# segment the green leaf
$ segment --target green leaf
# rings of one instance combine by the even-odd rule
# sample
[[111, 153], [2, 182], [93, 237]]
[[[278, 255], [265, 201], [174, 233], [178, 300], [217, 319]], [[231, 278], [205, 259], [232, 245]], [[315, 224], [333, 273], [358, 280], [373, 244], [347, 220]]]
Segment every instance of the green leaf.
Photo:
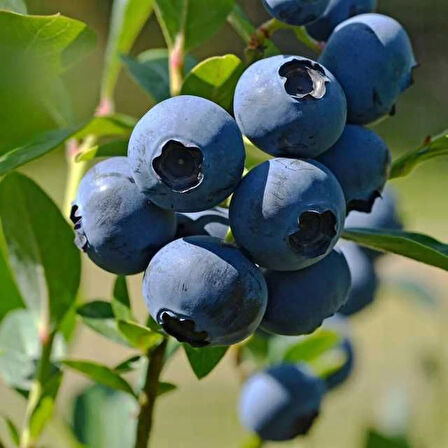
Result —
[[79, 130], [79, 127], [74, 127], [72, 128], [59, 129], [51, 131], [47, 131], [34, 137], [29, 141], [19, 146], [6, 151], [0, 157], [0, 176], [16, 168], [42, 156], [54, 149], [60, 146], [69, 138]]
[[272, 158], [273, 157], [259, 149], [253, 144], [244, 136], [244, 143], [246, 151], [246, 168], [250, 170], [260, 164]]
[[4, 420], [8, 430], [9, 435], [14, 444], [17, 448], [20, 444], [20, 437], [18, 428], [10, 418], [6, 416], [2, 416], [3, 420]]
[[157, 395], [160, 396], [173, 391], [177, 389], [177, 386], [174, 384], [167, 382], [159, 382], [158, 390]]
[[122, 114], [114, 114], [114, 115], [95, 117], [76, 134], [75, 137], [80, 140], [90, 135], [93, 135], [98, 138], [105, 137], [129, 137], [136, 123], [136, 118]]
[[210, 58], [200, 63], [195, 67], [192, 70], [186, 78], [181, 89], [181, 94], [199, 96], [211, 100], [230, 112], [232, 111], [233, 99], [234, 93], [237, 83], [245, 68], [241, 60], [235, 55], [230, 54], [223, 56]]
[[5, 239], [8, 250], [10, 265], [20, 291], [29, 309], [40, 315], [48, 316], [52, 330], [58, 326], [75, 301], [80, 281], [80, 272], [81, 264], [79, 252], [73, 243], [74, 235], [72, 230], [53, 201], [29, 177], [16, 173], [11, 173], [0, 182], [0, 212]]
[[[250, 43], [252, 38], [252, 34], [256, 31], [255, 27], [248, 17], [246, 15], [241, 7], [238, 3], [235, 3], [233, 9], [227, 18], [229, 23], [246, 45]], [[266, 40], [265, 43], [264, 56], [267, 57], [277, 55], [282, 53], [275, 45], [271, 40]]]
[[[10, 387], [25, 391], [29, 391], [34, 377], [41, 350], [39, 342], [39, 335], [38, 322], [35, 317], [27, 310], [17, 310], [8, 314], [2, 322], [0, 326], [0, 373], [6, 384]], [[65, 348], [62, 338], [58, 337], [53, 345], [52, 360], [55, 362], [64, 356]]]
[[209, 38], [224, 24], [229, 13], [231, 12], [235, 2], [234, 0], [205, 0], [157, 0], [155, 10], [168, 46], [172, 48], [178, 35], [183, 35], [185, 52], [196, 47]]
[[227, 352], [228, 347], [214, 347], [194, 348], [187, 344], [183, 344], [184, 349], [193, 371], [198, 379], [201, 379], [207, 376], [218, 364]]
[[175, 339], [171, 337], [168, 340], [167, 347], [165, 353], [164, 362], [167, 363], [177, 352], [181, 346], [182, 344], [180, 343]]
[[405, 176], [412, 172], [416, 167], [418, 165], [423, 162], [437, 157], [448, 156], [448, 130], [435, 137], [429, 137], [418, 149], [409, 152], [400, 157], [393, 163], [390, 175], [391, 179]]
[[105, 65], [102, 83], [102, 98], [112, 98], [120, 70], [120, 56], [129, 52], [133, 45], [136, 39], [153, 10], [154, 0], [114, 0], [112, 11], [110, 28], [105, 60]]
[[115, 366], [113, 370], [118, 373], [121, 374], [128, 373], [133, 371], [142, 367], [142, 364], [145, 359], [143, 356], [139, 355], [135, 356], [133, 356], [120, 363], [116, 366]]
[[[163, 332], [159, 324], [153, 319], [151, 315], [149, 315], [146, 322], [146, 326], [150, 328], [152, 330], [163, 334]], [[174, 340], [172, 337], [170, 340]]]
[[409, 442], [403, 437], [397, 437], [387, 436], [378, 432], [374, 430], [369, 430], [366, 436], [365, 448], [412, 448]]
[[14, 279], [13, 275], [8, 262], [6, 250], [6, 245], [3, 234], [2, 229], [0, 224], [0, 322], [12, 310], [24, 307], [24, 303]]
[[312, 334], [302, 338], [296, 343], [287, 349], [283, 356], [283, 361], [292, 363], [301, 362], [309, 362], [337, 346], [341, 341], [340, 335], [334, 331], [321, 328]]
[[136, 426], [136, 416], [138, 412], [138, 406], [136, 400], [127, 394], [99, 385], [93, 385], [85, 390], [75, 399], [73, 413], [73, 429], [77, 438], [84, 446], [89, 447], [123, 448], [133, 446]]
[[344, 367], [347, 362], [348, 358], [347, 352], [340, 346], [333, 348], [314, 359], [310, 360], [308, 364], [315, 374], [321, 378], [326, 378], [340, 371]]
[[78, 314], [86, 325], [94, 331], [112, 341], [123, 345], [129, 347], [129, 345], [120, 332], [118, 328], [116, 319], [112, 307], [111, 303], [103, 301], [93, 301], [83, 305], [76, 310]]
[[127, 154], [129, 139], [123, 140], [118, 140], [94, 146], [88, 149], [77, 154], [76, 159], [77, 162], [85, 161], [89, 161], [95, 158], [123, 156], [127, 156]]
[[[122, 60], [126, 68], [131, 76], [135, 81], [151, 98], [156, 103], [160, 102], [170, 97], [169, 62], [169, 54], [167, 49], [150, 49], [138, 55], [136, 59], [129, 56], [122, 56]], [[185, 58], [185, 75], [196, 65], [196, 60], [188, 54]]]
[[421, 234], [401, 231], [349, 228], [343, 233], [343, 238], [353, 241], [363, 246], [373, 249], [385, 252], [389, 252], [400, 255], [440, 268], [444, 270], [448, 270], [448, 245], [440, 242], [428, 236]]
[[44, 385], [40, 398], [33, 410], [31, 414], [29, 424], [31, 437], [36, 440], [40, 435], [53, 414], [55, 404], [55, 400], [61, 384], [62, 378], [62, 373], [58, 368]]
[[117, 319], [126, 320], [134, 320], [132, 315], [129, 294], [126, 281], [126, 278], [122, 276], [117, 276], [114, 287], [112, 300], [111, 304], [112, 308], [114, 314]]
[[78, 360], [67, 360], [62, 361], [64, 365], [84, 375], [93, 381], [119, 391], [125, 392], [135, 397], [135, 393], [127, 381], [122, 378], [118, 373], [106, 366], [95, 362]]
[[147, 328], [134, 322], [129, 321], [119, 320], [118, 325], [119, 330], [132, 346], [142, 351], [142, 352], [146, 352], [155, 348], [162, 342], [163, 338], [161, 334], [154, 332]]
[[17, 13], [22, 14], [27, 14], [27, 8], [26, 4], [24, 0], [0, 0], [0, 9], [7, 10]]
[[262, 448], [265, 442], [258, 436], [258, 435], [254, 434], [250, 436], [245, 440], [243, 442], [241, 445], [241, 448]]
[[0, 133], [2, 137], [0, 143], [0, 155], [29, 142], [34, 136], [44, 131], [60, 127], [68, 127], [72, 125], [70, 114], [69, 96], [60, 76], [75, 62], [95, 45], [96, 35], [84, 23], [60, 15], [46, 16], [21, 15], [5, 11], [0, 11], [0, 59], [1, 63], [0, 74], [1, 81], [0, 86]]

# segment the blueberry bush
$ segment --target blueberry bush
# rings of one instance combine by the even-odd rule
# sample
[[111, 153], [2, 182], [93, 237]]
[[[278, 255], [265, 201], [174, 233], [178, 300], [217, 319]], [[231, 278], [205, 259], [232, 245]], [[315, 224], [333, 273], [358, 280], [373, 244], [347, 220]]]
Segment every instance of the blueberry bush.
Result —
[[[240, 445], [249, 448], [308, 435], [322, 410], [321, 402], [351, 375], [355, 357], [349, 319], [374, 302], [380, 282], [375, 266], [387, 252], [448, 271], [448, 246], [428, 235], [406, 231], [399, 216], [394, 189], [389, 182], [412, 173], [417, 166], [427, 160], [448, 155], [448, 131], [424, 139], [422, 145], [393, 160], [386, 142], [375, 133], [375, 124], [395, 114], [400, 94], [411, 86], [418, 58], [413, 52], [412, 38], [397, 20], [376, 12], [376, 2], [359, 0], [260, 0], [272, 18], [261, 24], [252, 23], [237, 0], [113, 0], [97, 113], [84, 123], [74, 119], [65, 72], [96, 46], [96, 35], [84, 22], [60, 15], [29, 15], [24, 0], [0, 1], [0, 217], [0, 374], [5, 384], [26, 399], [26, 411], [20, 424], [4, 414], [12, 445], [24, 448], [39, 447], [42, 434], [53, 415], [56, 401], [67, 370], [84, 376], [95, 383], [76, 398], [71, 429], [79, 446], [146, 448], [150, 443], [156, 402], [177, 386], [163, 380], [163, 370], [177, 350], [182, 350], [198, 380], [210, 374], [228, 352], [233, 354], [236, 374], [244, 380], [238, 410], [241, 423], [251, 435]], [[64, 207], [60, 208], [20, 167], [60, 147], [66, 150], [67, 171]], [[117, 366], [71, 356], [70, 349], [80, 324], [128, 350], [128, 355]], [[127, 116], [114, 108], [118, 76], [123, 68], [155, 104], [143, 117]], [[210, 39], [227, 21], [245, 45], [245, 58], [226, 53], [197, 62], [190, 52]], [[81, 266], [85, 257], [115, 277], [111, 300], [93, 300], [82, 295]], [[167, 48], [145, 50], [136, 57], [130, 55], [136, 39], [152, 14], [157, 17]], [[132, 309], [126, 276], [143, 273], [141, 296], [149, 312], [142, 316]], [[407, 441], [371, 431], [368, 437], [368, 448], [408, 447]], [[297, 54], [284, 54], [272, 38], [279, 30], [289, 30], [297, 38]], [[300, 56], [300, 46], [316, 53], [312, 59]]]

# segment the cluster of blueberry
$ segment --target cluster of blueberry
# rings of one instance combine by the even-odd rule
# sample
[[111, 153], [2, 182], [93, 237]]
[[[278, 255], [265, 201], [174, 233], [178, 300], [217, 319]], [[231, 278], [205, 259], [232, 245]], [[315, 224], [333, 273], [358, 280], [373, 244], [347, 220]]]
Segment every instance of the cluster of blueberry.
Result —
[[[358, 227], [399, 227], [388, 192], [379, 200], [388, 177], [391, 154], [381, 138], [365, 126], [394, 111], [398, 95], [410, 85], [415, 62], [408, 35], [399, 23], [392, 18], [370, 12], [375, 6], [372, 0], [262, 0], [276, 19], [295, 25], [307, 25], [309, 34], [327, 42], [318, 62], [298, 56], [282, 55], [261, 60], [248, 67], [237, 84], [234, 101], [234, 118], [219, 106], [200, 97], [178, 96], [157, 104], [136, 125], [129, 143], [128, 157], [116, 157], [98, 163], [83, 177], [72, 211], [77, 244], [99, 267], [122, 276], [144, 272], [143, 295], [152, 317], [168, 334], [195, 347], [236, 344], [260, 329], [279, 335], [304, 335], [312, 332], [337, 311], [350, 315], [372, 301], [377, 282], [371, 255], [352, 245], [336, 246], [346, 223]], [[307, 432], [315, 417], [325, 388], [322, 382], [301, 366], [281, 365], [254, 376], [244, 388], [241, 410], [245, 425], [267, 439], [282, 440]], [[244, 175], [245, 151], [243, 135], [264, 152], [275, 156]], [[229, 210], [217, 206], [232, 195]], [[230, 228], [236, 244], [224, 242]]]

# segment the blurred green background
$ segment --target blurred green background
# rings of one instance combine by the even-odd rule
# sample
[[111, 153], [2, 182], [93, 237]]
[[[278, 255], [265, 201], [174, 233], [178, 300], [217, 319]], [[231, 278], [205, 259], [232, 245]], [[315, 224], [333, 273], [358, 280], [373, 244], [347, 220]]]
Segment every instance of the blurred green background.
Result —
[[[343, 388], [328, 397], [320, 419], [309, 439], [284, 445], [313, 448], [362, 448], [366, 427], [377, 426], [386, 431], [409, 430], [415, 447], [436, 448], [448, 447], [448, 328], [448, 278], [442, 271], [392, 256], [382, 262], [380, 268], [384, 283], [378, 302], [371, 309], [353, 320], [353, 334], [358, 355], [355, 376]], [[448, 2], [444, 0], [379, 0], [379, 11], [399, 19], [410, 32], [420, 65], [415, 75], [416, 83], [399, 101], [396, 116], [380, 124], [376, 129], [389, 143], [395, 157], [401, 152], [416, 147], [428, 135], [434, 135], [448, 127]], [[161, 399], [157, 407], [153, 447], [162, 448], [174, 447], [223, 448], [236, 447], [245, 434], [239, 423], [235, 412], [239, 388], [238, 377], [233, 370], [231, 355], [205, 380], [197, 382], [180, 352], [166, 370], [164, 379], [178, 384], [180, 390]], [[28, 0], [30, 14], [60, 13], [84, 21], [99, 34], [98, 48], [66, 75], [77, 119], [88, 118], [97, 105], [104, 49], [112, 0]], [[446, 193], [448, 189], [448, 159], [437, 159], [426, 163], [410, 176], [393, 182], [400, 194], [402, 213], [409, 229], [426, 233], [448, 241], [448, 215]], [[61, 205], [66, 176], [64, 152], [59, 150], [23, 168]], [[112, 364], [127, 356], [124, 350], [103, 340], [88, 329], [80, 328], [72, 350], [73, 356]], [[123, 72], [116, 91], [117, 111], [140, 117], [151, 105], [149, 99]], [[198, 59], [229, 53], [243, 54], [243, 46], [230, 27], [226, 26], [208, 43], [193, 52]], [[85, 260], [83, 287], [85, 297], [90, 300], [110, 297], [113, 277], [101, 271]], [[59, 415], [67, 418], [71, 413], [71, 400], [88, 382], [68, 372], [59, 401]], [[156, 21], [152, 16], [132, 51], [134, 55], [146, 49], [164, 47], [164, 41]], [[0, 384], [0, 414], [6, 410], [19, 421], [24, 411], [24, 400]], [[313, 56], [286, 31], [275, 36], [276, 44], [287, 53]], [[56, 420], [45, 433], [44, 444], [48, 448], [70, 446]], [[268, 18], [259, 0], [238, 0], [256, 24]], [[130, 280], [134, 307], [143, 319], [145, 312], [140, 293], [140, 277]], [[425, 293], [418, 292], [411, 282], [421, 286]], [[408, 289], [397, 288], [397, 283], [406, 284]], [[427, 300], [426, 295], [432, 297], [434, 302]]]

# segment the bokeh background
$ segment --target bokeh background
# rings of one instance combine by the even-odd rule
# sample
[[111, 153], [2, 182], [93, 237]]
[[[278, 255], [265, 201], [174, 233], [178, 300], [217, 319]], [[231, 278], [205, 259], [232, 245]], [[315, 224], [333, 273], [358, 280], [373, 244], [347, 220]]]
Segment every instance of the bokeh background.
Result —
[[[344, 387], [330, 395], [324, 405], [322, 416], [308, 439], [278, 446], [292, 446], [312, 448], [363, 448], [366, 428], [375, 427], [390, 433], [408, 431], [415, 447], [434, 448], [448, 447], [448, 275], [438, 270], [390, 255], [380, 265], [383, 284], [376, 305], [352, 320], [357, 359], [355, 375]], [[410, 32], [420, 65], [415, 75], [416, 84], [399, 100], [396, 116], [378, 125], [376, 129], [388, 142], [395, 157], [404, 151], [417, 147], [426, 136], [437, 134], [448, 127], [448, 2], [444, 0], [379, 0], [379, 11], [397, 18]], [[178, 353], [165, 372], [164, 379], [176, 383], [180, 390], [163, 398], [157, 404], [153, 446], [157, 448], [222, 448], [236, 447], [245, 436], [236, 416], [239, 382], [230, 356], [205, 380], [198, 382], [190, 371], [182, 353]], [[84, 21], [98, 33], [98, 48], [66, 75], [77, 119], [89, 118], [97, 104], [111, 0], [28, 0], [29, 12], [35, 14], [61, 13]], [[392, 182], [400, 194], [400, 208], [408, 229], [423, 232], [448, 241], [448, 159], [436, 159], [421, 166], [411, 176]], [[58, 203], [62, 204], [66, 175], [64, 152], [60, 149], [26, 166], [23, 171], [35, 179]], [[71, 350], [73, 356], [112, 364], [126, 357], [125, 351], [101, 338], [88, 329], [80, 327]], [[72, 446], [57, 419], [70, 417], [73, 397], [89, 383], [68, 372], [58, 403], [58, 416], [45, 434], [44, 446], [50, 448]], [[150, 99], [122, 72], [117, 91], [117, 111], [139, 117], [151, 106]], [[243, 45], [229, 26], [224, 26], [210, 42], [193, 51], [197, 59], [229, 53], [243, 54]], [[110, 297], [113, 277], [104, 273], [85, 260], [83, 291], [86, 300]], [[145, 27], [132, 52], [136, 54], [146, 49], [164, 47], [164, 41], [154, 16]], [[24, 402], [18, 395], [6, 389], [0, 382], [0, 414], [6, 410], [19, 422], [24, 410]], [[313, 56], [290, 33], [281, 31], [274, 39], [285, 53]], [[256, 24], [268, 18], [259, 0], [238, 0]], [[130, 279], [134, 307], [144, 320], [145, 312], [140, 293], [140, 277]]]

